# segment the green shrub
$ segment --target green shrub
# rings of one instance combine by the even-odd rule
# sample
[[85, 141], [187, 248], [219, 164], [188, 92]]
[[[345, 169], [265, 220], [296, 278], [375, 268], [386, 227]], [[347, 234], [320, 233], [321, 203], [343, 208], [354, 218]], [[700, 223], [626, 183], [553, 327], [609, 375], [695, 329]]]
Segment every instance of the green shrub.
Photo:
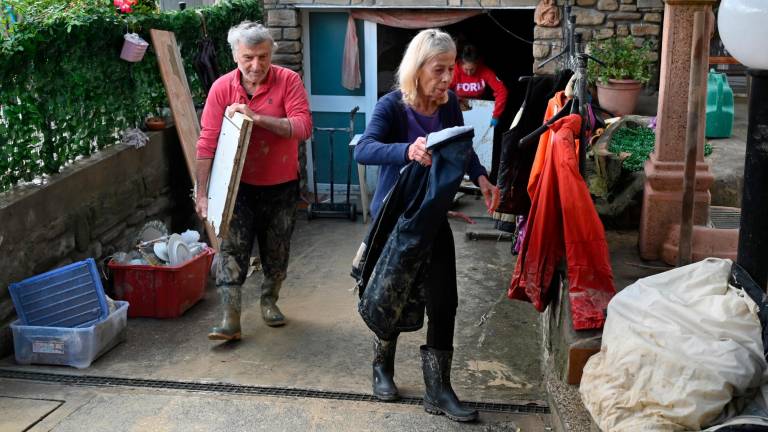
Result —
[[588, 75], [591, 81], [606, 84], [609, 79], [630, 79], [639, 81], [645, 84], [650, 80], [652, 62], [651, 57], [653, 50], [650, 41], [646, 40], [641, 46], [636, 46], [634, 37], [628, 36], [624, 38], [614, 37], [601, 41], [593, 41], [588, 44], [588, 52], [603, 62], [604, 66], [592, 61], [588, 65]]
[[[16, 183], [59, 172], [67, 163], [118, 142], [120, 131], [141, 125], [145, 119], [167, 104], [166, 97], [149, 33], [151, 28], [173, 31], [180, 48], [194, 101], [201, 105], [205, 96], [192, 64], [202, 32], [200, 18], [196, 11], [132, 13], [130, 27], [151, 43], [142, 62], [128, 63], [119, 58], [127, 21], [125, 16], [118, 16], [110, 0], [29, 1], [9, 0], [22, 18], [8, 36], [0, 39], [0, 164], [0, 191], [8, 189]], [[208, 33], [216, 45], [219, 71], [223, 73], [235, 67], [226, 40], [227, 29], [245, 19], [260, 20], [262, 11], [260, 0], [228, 0], [214, 6], [197, 10], [205, 17]]]

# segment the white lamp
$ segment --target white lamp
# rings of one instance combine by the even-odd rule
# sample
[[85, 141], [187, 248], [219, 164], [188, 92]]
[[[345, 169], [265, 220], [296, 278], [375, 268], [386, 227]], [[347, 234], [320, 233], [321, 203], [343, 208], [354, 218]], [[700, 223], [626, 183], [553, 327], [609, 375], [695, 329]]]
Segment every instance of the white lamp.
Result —
[[768, 0], [722, 0], [719, 10], [718, 25], [721, 38], [728, 52], [741, 63], [748, 67], [752, 79], [749, 98], [747, 135], [737, 263], [745, 269], [759, 286], [765, 290], [768, 283], [768, 186], [768, 124]]
[[741, 63], [749, 68], [756, 69], [768, 70], [768, 0], [722, 0], [718, 14], [718, 27], [721, 39], [729, 53]]

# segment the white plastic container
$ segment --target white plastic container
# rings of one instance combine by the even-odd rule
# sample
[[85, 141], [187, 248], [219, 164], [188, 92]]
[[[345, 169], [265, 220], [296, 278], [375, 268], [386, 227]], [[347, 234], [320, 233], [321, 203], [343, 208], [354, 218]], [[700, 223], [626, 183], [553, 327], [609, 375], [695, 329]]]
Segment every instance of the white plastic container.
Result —
[[23, 365], [34, 364], [65, 365], [81, 369], [89, 367], [94, 360], [118, 344], [126, 339], [128, 302], [122, 301], [116, 301], [117, 309], [105, 319], [91, 326], [80, 328], [46, 327], [21, 325], [18, 320], [11, 324], [13, 336], [16, 362]]

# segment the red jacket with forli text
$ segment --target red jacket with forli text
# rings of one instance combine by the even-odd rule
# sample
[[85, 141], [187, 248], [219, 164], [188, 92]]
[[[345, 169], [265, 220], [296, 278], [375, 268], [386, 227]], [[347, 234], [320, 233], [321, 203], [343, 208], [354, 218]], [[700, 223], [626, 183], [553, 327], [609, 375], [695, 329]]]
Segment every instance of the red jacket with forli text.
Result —
[[469, 75], [465, 73], [458, 62], [455, 67], [451, 87], [460, 98], [479, 98], [485, 93], [486, 86], [490, 86], [494, 95], [495, 103], [492, 118], [499, 118], [503, 112], [507, 101], [507, 89], [501, 80], [497, 77], [493, 71], [482, 63], [478, 63], [474, 75]]
[[272, 65], [264, 81], [250, 98], [240, 82], [241, 72], [236, 69], [222, 76], [215, 81], [207, 97], [201, 120], [201, 131], [197, 146], [197, 159], [214, 158], [224, 114], [227, 107], [236, 103], [247, 104], [252, 111], [257, 114], [281, 118], [287, 118], [291, 126], [291, 136], [283, 137], [254, 124], [240, 182], [261, 186], [276, 185], [298, 179], [299, 172], [298, 157], [298, 142], [309, 138], [312, 131], [312, 120], [306, 91], [298, 74], [287, 68]]

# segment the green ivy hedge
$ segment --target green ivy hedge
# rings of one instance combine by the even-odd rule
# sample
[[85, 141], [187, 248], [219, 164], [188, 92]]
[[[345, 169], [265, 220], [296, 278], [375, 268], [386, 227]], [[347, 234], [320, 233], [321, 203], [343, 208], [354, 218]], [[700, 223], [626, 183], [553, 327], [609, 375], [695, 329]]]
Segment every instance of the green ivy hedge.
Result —
[[[173, 31], [178, 42], [195, 104], [202, 104], [205, 95], [191, 63], [203, 34], [198, 10], [205, 18], [207, 32], [216, 45], [219, 72], [224, 73], [235, 67], [226, 40], [227, 29], [245, 19], [261, 20], [262, 12], [260, 0], [227, 0], [217, 5], [192, 11], [133, 14], [121, 17], [116, 14], [111, 0], [88, 0], [73, 7], [55, 7], [26, 14], [7, 37], [0, 39], [0, 192], [18, 183], [58, 172], [67, 163], [118, 142], [121, 130], [140, 126], [146, 118], [168, 103], [149, 35], [150, 28]], [[142, 62], [130, 63], [119, 58], [128, 19], [131, 28], [151, 44]]]

